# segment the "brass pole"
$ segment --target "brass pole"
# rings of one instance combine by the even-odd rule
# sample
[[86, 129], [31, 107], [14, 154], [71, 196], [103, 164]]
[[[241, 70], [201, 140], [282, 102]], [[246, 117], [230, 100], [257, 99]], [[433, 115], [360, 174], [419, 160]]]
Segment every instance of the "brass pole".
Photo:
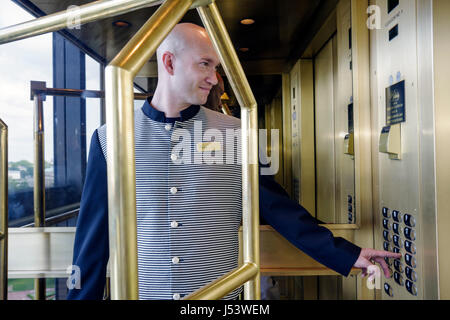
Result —
[[[22, 23], [0, 29], [0, 44], [2, 44], [27, 38], [44, 34], [50, 32], [54, 32], [65, 28], [69, 28], [106, 18], [124, 14], [144, 8], [161, 4], [163, 0], [100, 0], [76, 7], [38, 18]], [[212, 0], [196, 0], [191, 2], [191, 9], [208, 3]]]
[[257, 104], [250, 87], [225, 26], [215, 3], [213, 2], [207, 6], [196, 8], [206, 29], [218, 53], [224, 70], [241, 107], [242, 163], [243, 210], [243, 254], [244, 264], [250, 263], [256, 265], [258, 272], [253, 279], [245, 283], [244, 288], [245, 299], [256, 300], [260, 300], [260, 290], [259, 267], [260, 263], [259, 250], [259, 192], [258, 159], [258, 133]]
[[8, 288], [8, 127], [0, 118], [0, 300], [7, 300]]
[[[34, 103], [34, 178], [34, 217], [35, 227], [45, 227], [45, 191], [44, 158], [44, 127], [43, 104], [44, 97], [40, 94], [33, 95]], [[39, 279], [35, 279], [35, 296], [36, 300], [45, 300], [45, 279], [37, 278]]]
[[227, 294], [253, 278], [259, 273], [259, 268], [255, 264], [251, 263], [246, 263], [239, 268], [228, 273], [223, 276], [191, 294], [183, 298], [185, 300], [206, 300], [219, 299], [223, 297]]
[[105, 91], [107, 134], [108, 141], [107, 146], [108, 201], [109, 209], [109, 228], [111, 279], [111, 299], [138, 299], [137, 235], [136, 216], [136, 195], [134, 133], [133, 80], [137, 73], [151, 57], [166, 36], [181, 19], [193, 3], [193, 0], [167, 0], [160, 7], [111, 62], [105, 69]]
[[66, 28], [74, 27], [76, 23], [83, 24], [101, 19], [115, 16], [148, 7], [160, 4], [162, 0], [99, 0], [77, 7], [45, 16], [15, 25], [0, 29], [0, 44], [6, 43], [39, 35], [60, 30]]

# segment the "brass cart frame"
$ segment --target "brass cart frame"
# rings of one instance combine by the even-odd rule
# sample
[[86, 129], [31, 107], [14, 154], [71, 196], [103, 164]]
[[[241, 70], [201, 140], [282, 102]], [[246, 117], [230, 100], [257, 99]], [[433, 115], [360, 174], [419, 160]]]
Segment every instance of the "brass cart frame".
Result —
[[107, 164], [108, 183], [111, 290], [112, 299], [138, 299], [137, 237], [136, 218], [134, 133], [133, 80], [139, 71], [154, 53], [159, 45], [189, 9], [196, 8], [220, 58], [221, 63], [241, 107], [243, 215], [243, 265], [184, 298], [187, 299], [218, 299], [245, 283], [244, 287], [245, 299], [260, 299], [259, 264], [259, 214], [257, 112], [256, 102], [214, 0], [168, 0], [164, 1], [146, 0], [100, 0], [79, 7], [76, 11], [67, 10], [6, 28], [0, 29], [0, 44], [18, 40], [69, 27], [74, 20], [81, 24], [129, 12], [146, 7], [162, 4], [153, 15], [111, 62], [105, 69], [105, 88], [106, 116], [108, 143], [107, 150], [108, 155]]

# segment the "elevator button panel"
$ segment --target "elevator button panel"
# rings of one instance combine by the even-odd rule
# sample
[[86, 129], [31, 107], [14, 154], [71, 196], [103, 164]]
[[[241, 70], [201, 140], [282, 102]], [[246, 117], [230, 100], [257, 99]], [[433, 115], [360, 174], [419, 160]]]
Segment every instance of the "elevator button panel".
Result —
[[396, 286], [403, 287], [412, 295], [417, 295], [417, 289], [416, 284], [418, 277], [416, 270], [417, 262], [415, 257], [416, 251], [416, 247], [414, 242], [416, 238], [416, 233], [414, 229], [416, 225], [414, 217], [410, 214], [406, 213], [402, 214], [401, 210], [391, 209], [387, 207], [383, 207], [381, 211], [382, 215], [383, 232], [383, 248], [384, 250], [402, 254], [401, 259], [395, 259], [383, 258], [389, 267], [393, 266], [392, 278], [393, 282], [390, 284], [386, 281], [384, 289], [385, 293], [392, 298]]
[[355, 223], [354, 217], [355, 218], [354, 214], [353, 205], [353, 199], [352, 195], [348, 195], [347, 197], [348, 203], [348, 223], [350, 224]]

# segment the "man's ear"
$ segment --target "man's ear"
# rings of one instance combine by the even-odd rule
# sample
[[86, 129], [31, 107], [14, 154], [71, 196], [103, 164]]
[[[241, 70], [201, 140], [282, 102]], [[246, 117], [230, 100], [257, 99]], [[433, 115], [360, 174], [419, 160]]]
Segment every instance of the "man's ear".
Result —
[[171, 52], [167, 51], [163, 53], [162, 60], [164, 68], [168, 73], [168, 74], [173, 75], [174, 73], [174, 66], [175, 58], [173, 54]]

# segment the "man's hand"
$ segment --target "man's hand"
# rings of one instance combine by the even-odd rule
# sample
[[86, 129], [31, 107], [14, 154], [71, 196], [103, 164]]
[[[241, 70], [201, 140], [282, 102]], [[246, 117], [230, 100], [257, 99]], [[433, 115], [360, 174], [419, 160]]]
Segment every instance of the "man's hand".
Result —
[[362, 275], [364, 278], [367, 274], [367, 268], [371, 266], [376, 262], [380, 264], [383, 270], [384, 274], [387, 278], [390, 278], [390, 274], [388, 266], [384, 259], [385, 257], [398, 259], [402, 257], [400, 253], [396, 253], [385, 251], [376, 250], [367, 248], [362, 248], [360, 255], [354, 265], [354, 267], [362, 269]]

